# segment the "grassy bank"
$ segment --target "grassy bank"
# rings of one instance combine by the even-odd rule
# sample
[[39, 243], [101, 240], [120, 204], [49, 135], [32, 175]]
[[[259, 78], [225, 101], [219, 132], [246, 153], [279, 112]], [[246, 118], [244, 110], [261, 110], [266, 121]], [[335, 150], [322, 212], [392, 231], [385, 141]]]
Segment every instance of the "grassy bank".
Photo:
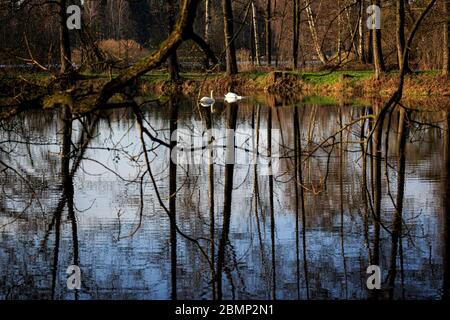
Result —
[[[221, 96], [229, 90], [235, 91], [241, 95], [247, 96], [261, 94], [272, 94], [285, 97], [298, 98], [309, 96], [319, 96], [342, 100], [378, 98], [384, 98], [390, 96], [397, 88], [398, 72], [385, 73], [380, 80], [375, 80], [372, 71], [341, 71], [306, 73], [285, 71], [273, 72], [243, 72], [231, 79], [227, 77], [222, 73], [181, 73], [182, 80], [175, 84], [168, 80], [168, 74], [163, 71], [154, 71], [143, 76], [133, 86], [145, 94], [168, 95], [176, 92], [192, 96], [209, 95], [210, 90], [214, 90], [217, 97]], [[404, 90], [404, 99], [450, 98], [450, 79], [442, 76], [438, 72], [429, 71], [425, 72], [416, 72], [406, 76]], [[55, 78], [49, 74], [37, 73], [32, 74], [16, 74], [0, 79], [0, 97], [14, 95], [25, 89], [33, 90], [34, 85], [46, 87]], [[94, 92], [99, 90], [111, 77], [107, 74], [82, 74], [75, 87], [90, 87]]]
[[[336, 71], [332, 72], [301, 73], [297, 72], [265, 72], [241, 73], [234, 78], [234, 90], [243, 95], [250, 95], [256, 93], [269, 93], [287, 95], [322, 96], [354, 98], [363, 97], [386, 97], [393, 93], [397, 87], [398, 76], [397, 72], [386, 73], [379, 81], [375, 80], [373, 71]], [[228, 91], [231, 86], [231, 80], [220, 73], [211, 74], [189, 73], [182, 74], [182, 81], [176, 86], [168, 80], [168, 74], [161, 72], [154, 72], [142, 77], [141, 86], [146, 90], [161, 93], [171, 92], [176, 89], [186, 94], [192, 94], [199, 91], [204, 95], [213, 89], [218, 96]], [[427, 72], [416, 72], [406, 76], [404, 91], [404, 98], [437, 97], [450, 97], [450, 79], [443, 77], [437, 72], [431, 71]]]

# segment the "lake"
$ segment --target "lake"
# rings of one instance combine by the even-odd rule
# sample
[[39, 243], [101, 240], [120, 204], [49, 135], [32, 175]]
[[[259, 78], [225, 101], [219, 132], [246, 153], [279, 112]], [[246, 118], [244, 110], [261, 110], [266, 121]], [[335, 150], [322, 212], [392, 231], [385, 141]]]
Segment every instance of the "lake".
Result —
[[[69, 110], [28, 111], [0, 124], [0, 299], [304, 299], [441, 299], [448, 295], [450, 272], [448, 157], [448, 110], [416, 104], [407, 110], [398, 108], [386, 115], [383, 130], [372, 130], [383, 104], [374, 100], [371, 104], [325, 102], [320, 99], [286, 101], [273, 97], [252, 97], [231, 105], [219, 101], [212, 109], [199, 107], [192, 98], [172, 97], [143, 104], [141, 109], [119, 108], [72, 119]], [[381, 290], [369, 290], [366, 284], [369, 265], [379, 265], [381, 272]], [[81, 271], [81, 290], [67, 289], [67, 267], [78, 264]]]

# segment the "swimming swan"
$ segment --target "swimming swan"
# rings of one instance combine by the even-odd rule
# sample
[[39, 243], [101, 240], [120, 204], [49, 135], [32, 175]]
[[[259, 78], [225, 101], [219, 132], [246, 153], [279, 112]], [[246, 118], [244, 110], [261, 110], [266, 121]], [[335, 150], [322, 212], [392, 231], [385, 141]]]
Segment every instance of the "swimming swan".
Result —
[[214, 105], [215, 101], [213, 94], [213, 90], [212, 92], [211, 90], [210, 97], [202, 97], [200, 100], [200, 102], [201, 106], [205, 107], [209, 107]]

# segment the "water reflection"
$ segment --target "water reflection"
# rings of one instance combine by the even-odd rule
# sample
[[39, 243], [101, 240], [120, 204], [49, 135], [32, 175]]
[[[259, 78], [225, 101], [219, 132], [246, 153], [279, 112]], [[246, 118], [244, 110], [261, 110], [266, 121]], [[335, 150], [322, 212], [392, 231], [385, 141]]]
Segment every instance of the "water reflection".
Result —
[[[252, 99], [234, 104], [217, 104], [214, 110], [199, 107], [186, 98], [173, 97], [161, 103], [107, 111], [85, 117], [73, 116], [68, 108], [53, 112], [30, 112], [0, 123], [0, 269], [0, 299], [7, 299], [289, 299], [448, 299], [450, 282], [449, 241], [449, 113], [398, 108], [383, 113], [381, 103], [375, 101], [369, 106], [303, 104], [299, 102], [279, 103], [277, 99]], [[203, 141], [200, 148], [192, 147], [189, 157], [202, 160], [192, 163], [170, 161], [175, 151], [187, 147], [180, 129], [189, 133], [190, 139]], [[382, 270], [383, 289], [378, 292], [366, 290], [366, 268], [371, 264], [379, 264]], [[71, 292], [66, 286], [68, 265], [80, 265], [82, 272], [82, 288]], [[276, 164], [268, 160], [275, 154], [281, 156]], [[274, 130], [280, 130], [279, 140], [274, 139]], [[222, 151], [225, 162], [217, 161]]]

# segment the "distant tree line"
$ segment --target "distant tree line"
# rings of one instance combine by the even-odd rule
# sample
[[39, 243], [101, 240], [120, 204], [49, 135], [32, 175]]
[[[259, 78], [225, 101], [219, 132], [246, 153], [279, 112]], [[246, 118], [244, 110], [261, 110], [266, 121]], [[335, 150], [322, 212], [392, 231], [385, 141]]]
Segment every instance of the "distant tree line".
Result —
[[[197, 67], [210, 68], [215, 66], [215, 57], [219, 62], [216, 67], [232, 75], [243, 69], [260, 68], [313, 69], [351, 68], [374, 69], [377, 76], [386, 71], [398, 69], [407, 41], [407, 37], [415, 22], [429, 2], [425, 0], [394, 0], [388, 1], [372, 0], [201, 0], [193, 28], [197, 37], [195, 43], [184, 44], [167, 60], [171, 79], [178, 79], [180, 61]], [[54, 67], [63, 72], [75, 61], [87, 69], [102, 70], [121, 61], [128, 64], [133, 62], [131, 50], [148, 52], [156, 49], [172, 30], [180, 9], [178, 0], [15, 0], [0, 0], [0, 64], [20, 66], [32, 64], [42, 69]], [[422, 23], [407, 53], [405, 73], [412, 69], [441, 70], [445, 74], [449, 73], [450, 0], [437, 0]], [[70, 31], [65, 26], [67, 15], [65, 8], [73, 3], [82, 7], [82, 29]], [[367, 9], [371, 4], [381, 7], [381, 29], [370, 30], [367, 26]], [[119, 47], [120, 54], [109, 55], [105, 41]], [[202, 51], [207, 47], [211, 51], [208, 59], [204, 59]]]

